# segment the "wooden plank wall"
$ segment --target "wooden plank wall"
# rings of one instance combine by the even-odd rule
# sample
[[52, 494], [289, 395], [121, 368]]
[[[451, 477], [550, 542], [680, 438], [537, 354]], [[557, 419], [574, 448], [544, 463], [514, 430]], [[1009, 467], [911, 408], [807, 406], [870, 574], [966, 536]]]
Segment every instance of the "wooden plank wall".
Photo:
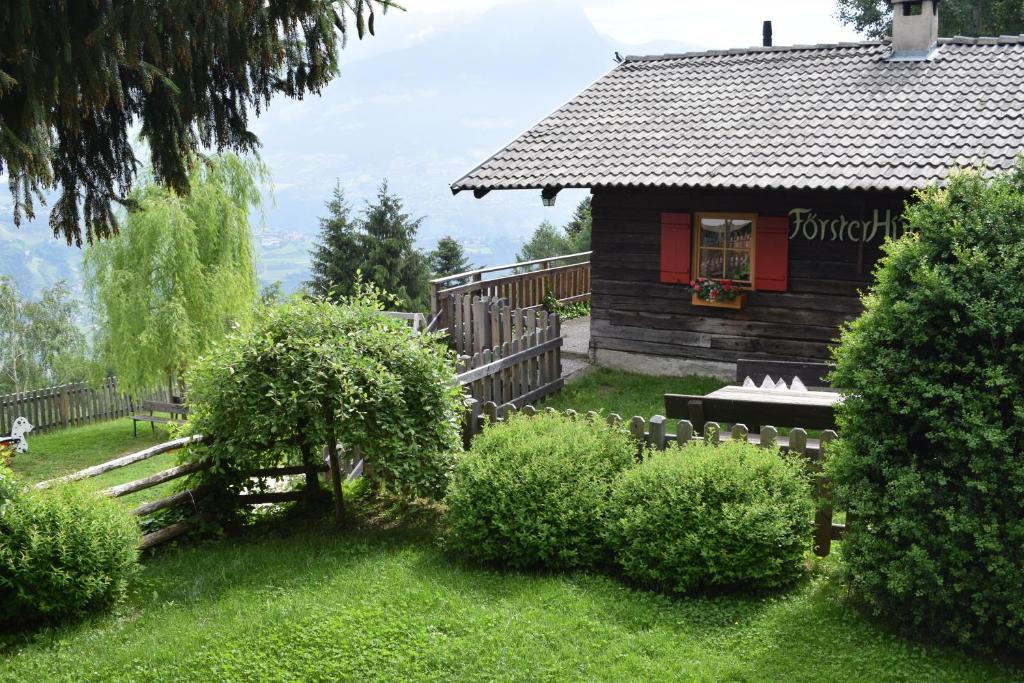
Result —
[[871, 216], [874, 209], [891, 209], [898, 215], [906, 196], [892, 193], [817, 192], [719, 192], [628, 190], [594, 190], [593, 208], [592, 301], [591, 343], [593, 348], [730, 363], [742, 357], [800, 361], [821, 361], [829, 358], [829, 347], [841, 324], [861, 312], [857, 291], [870, 284], [872, 264], [879, 258], [881, 239], [868, 243], [790, 239], [789, 292], [750, 292], [745, 307], [739, 311], [693, 306], [687, 287], [660, 283], [660, 216], [662, 212], [744, 212], [783, 217], [793, 208], [810, 208], [822, 215], [846, 215], [852, 219]]
[[[79, 425], [95, 421], [123, 417], [132, 414], [134, 407], [131, 397], [119, 390], [116, 378], [107, 378], [97, 387], [84, 383], [67, 384], [0, 396], [0, 435], [9, 434], [14, 420], [21, 416], [26, 417], [32, 425], [35, 433], [52, 429]], [[168, 390], [164, 388], [146, 392], [140, 396], [140, 400], [169, 401]]]

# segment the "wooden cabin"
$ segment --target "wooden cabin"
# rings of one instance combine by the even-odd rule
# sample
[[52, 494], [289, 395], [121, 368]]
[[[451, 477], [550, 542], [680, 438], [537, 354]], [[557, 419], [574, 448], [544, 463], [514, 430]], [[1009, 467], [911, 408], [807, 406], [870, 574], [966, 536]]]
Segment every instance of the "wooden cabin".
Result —
[[[840, 325], [860, 312], [859, 290], [867, 288], [884, 241], [904, 233], [903, 208], [916, 189], [942, 181], [954, 166], [980, 164], [991, 170], [1011, 168], [1024, 146], [1024, 36], [937, 39], [937, 3], [932, 0], [895, 0], [893, 37], [885, 41], [829, 45], [754, 48], [625, 59], [600, 80], [452, 185], [453, 192], [472, 191], [479, 199], [492, 190], [533, 189], [550, 205], [562, 188], [589, 188], [593, 196], [593, 226], [591, 354], [599, 364], [670, 373], [696, 372], [732, 378], [738, 358], [825, 361]], [[689, 283], [699, 277], [731, 282], [745, 291], [741, 302], [704, 301], [694, 296]]]

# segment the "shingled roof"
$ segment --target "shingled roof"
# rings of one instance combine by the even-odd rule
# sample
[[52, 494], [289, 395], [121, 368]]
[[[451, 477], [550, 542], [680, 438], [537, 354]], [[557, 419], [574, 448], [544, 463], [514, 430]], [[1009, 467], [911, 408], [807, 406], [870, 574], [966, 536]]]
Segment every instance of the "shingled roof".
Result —
[[945, 178], [951, 165], [984, 162], [990, 169], [1006, 169], [1024, 149], [1024, 36], [941, 39], [935, 56], [926, 62], [889, 61], [890, 46], [883, 42], [761, 48], [628, 58], [575, 98], [453, 184], [452, 191], [543, 188], [656, 187], [863, 189], [908, 190]]

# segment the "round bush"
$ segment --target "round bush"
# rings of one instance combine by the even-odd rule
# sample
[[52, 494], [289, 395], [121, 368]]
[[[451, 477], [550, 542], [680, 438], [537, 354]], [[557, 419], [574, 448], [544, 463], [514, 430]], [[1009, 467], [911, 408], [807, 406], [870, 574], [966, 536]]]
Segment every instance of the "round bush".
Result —
[[474, 440], [470, 451], [458, 461], [446, 498], [446, 547], [471, 559], [513, 567], [577, 568], [591, 566], [609, 557], [602, 536], [607, 498], [615, 476], [635, 464], [636, 445], [628, 435], [599, 423], [572, 421], [560, 415], [543, 414], [532, 417], [520, 416], [488, 428]]
[[405, 322], [384, 313], [381, 293], [368, 285], [357, 285], [357, 294], [339, 301], [294, 299], [262, 311], [250, 330], [231, 335], [195, 364], [189, 374], [190, 432], [204, 434], [204, 444], [190, 452], [192, 458], [213, 461], [217, 470], [203, 477], [237, 489], [248, 484], [248, 471], [294, 463], [299, 452], [302, 460], [314, 461], [327, 443], [339, 443], [350, 452], [360, 449], [375, 482], [407, 497], [442, 498], [460, 441], [461, 390], [453, 385], [454, 355], [436, 334], [416, 334]]
[[913, 233], [887, 246], [861, 316], [842, 334], [832, 383], [853, 390], [837, 412], [841, 438], [826, 466], [834, 484], [838, 504], [857, 514], [843, 545], [843, 556], [855, 588], [874, 610], [914, 630], [978, 646], [1024, 648], [1024, 394], [1024, 178], [1024, 160], [1012, 172], [989, 180], [974, 171], [953, 174], [946, 189], [924, 190], [904, 214]]
[[809, 483], [801, 462], [782, 456], [777, 449], [764, 449], [742, 442], [728, 442], [716, 447], [698, 443], [655, 453], [636, 468], [622, 474], [615, 483], [609, 509], [608, 538], [616, 560], [628, 577], [642, 584], [668, 592], [730, 587], [765, 589], [783, 586], [801, 576], [804, 553], [810, 546], [814, 514]]
[[5, 498], [0, 504], [0, 623], [7, 625], [28, 623], [80, 616], [111, 605], [123, 596], [129, 578], [137, 568], [139, 533], [136, 521], [121, 505], [73, 487], [36, 491], [10, 485], [11, 474], [0, 473], [0, 479], [8, 480], [1, 488]]

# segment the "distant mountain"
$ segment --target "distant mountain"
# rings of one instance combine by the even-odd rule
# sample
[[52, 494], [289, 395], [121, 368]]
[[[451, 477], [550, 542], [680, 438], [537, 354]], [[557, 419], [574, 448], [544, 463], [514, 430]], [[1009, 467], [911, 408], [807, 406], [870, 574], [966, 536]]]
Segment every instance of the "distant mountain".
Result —
[[[614, 67], [613, 53], [678, 52], [695, 48], [677, 43], [625, 47], [598, 33], [580, 9], [547, 0], [501, 5], [451, 30], [433, 35], [414, 46], [343, 64], [341, 76], [319, 96], [297, 101], [279, 99], [253, 124], [275, 184], [273, 203], [266, 212], [265, 230], [257, 236], [261, 281], [281, 280], [289, 291], [308, 277], [308, 253], [335, 180], [339, 179], [356, 208], [373, 195], [383, 177], [404, 200], [409, 214], [426, 217], [420, 232], [420, 245], [429, 249], [446, 233], [465, 243], [471, 260], [481, 266], [510, 261], [526, 236], [544, 219], [564, 223], [585, 191], [562, 192], [555, 208], [542, 208], [538, 192], [496, 192], [478, 201], [465, 193], [452, 197], [449, 184]], [[22, 229], [22, 241], [11, 242], [10, 229], [0, 225], [0, 251], [11, 254], [0, 265], [15, 268], [22, 286], [34, 290], [55, 276], [76, 276], [77, 252], [52, 239], [44, 221]], [[15, 258], [13, 254], [27, 249], [30, 256]]]

